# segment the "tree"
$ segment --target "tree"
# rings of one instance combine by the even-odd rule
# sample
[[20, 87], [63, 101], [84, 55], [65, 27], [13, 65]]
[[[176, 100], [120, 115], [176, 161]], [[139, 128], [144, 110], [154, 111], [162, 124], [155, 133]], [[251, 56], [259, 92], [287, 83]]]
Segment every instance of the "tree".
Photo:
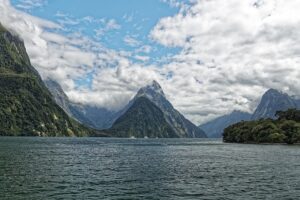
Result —
[[298, 122], [300, 122], [300, 111], [295, 109], [290, 109], [286, 111], [277, 111], [276, 113], [276, 117], [278, 117], [278, 120], [292, 120]]

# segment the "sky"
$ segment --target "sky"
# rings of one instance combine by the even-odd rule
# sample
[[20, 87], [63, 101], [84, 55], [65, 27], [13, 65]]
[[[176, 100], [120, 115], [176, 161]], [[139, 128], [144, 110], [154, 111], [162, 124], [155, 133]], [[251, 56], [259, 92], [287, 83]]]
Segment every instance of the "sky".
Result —
[[155, 80], [160, 83], [167, 97], [176, 108], [197, 125], [217, 117], [238, 110], [253, 112], [264, 92], [270, 88], [278, 89], [292, 95], [300, 96], [300, 25], [300, 0], [294, 0], [180, 0], [76, 0], [0, 0], [0, 22], [23, 39], [33, 66], [37, 69], [44, 79], [51, 78], [60, 83], [66, 93], [72, 101], [103, 107], [113, 110], [119, 110], [134, 96], [138, 89]]

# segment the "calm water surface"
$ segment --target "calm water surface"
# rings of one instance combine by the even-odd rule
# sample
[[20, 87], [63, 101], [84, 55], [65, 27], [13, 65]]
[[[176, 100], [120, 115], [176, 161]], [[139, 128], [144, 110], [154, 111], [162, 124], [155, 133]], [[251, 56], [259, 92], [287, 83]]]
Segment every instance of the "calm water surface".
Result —
[[10, 199], [14, 200], [21, 199], [273, 199], [300, 199], [300, 146], [276, 145], [252, 145], [224, 144], [219, 140], [183, 139], [143, 139], [139, 140], [125, 139], [77, 138], [5, 138], [0, 138], [0, 199]]

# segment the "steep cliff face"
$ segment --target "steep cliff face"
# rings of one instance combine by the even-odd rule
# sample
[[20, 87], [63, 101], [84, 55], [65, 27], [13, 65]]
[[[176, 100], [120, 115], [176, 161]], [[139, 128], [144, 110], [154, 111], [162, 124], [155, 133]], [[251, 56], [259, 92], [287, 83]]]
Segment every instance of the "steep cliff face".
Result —
[[94, 124], [86, 115], [88, 114], [86, 110], [86, 106], [74, 103], [71, 102], [68, 97], [65, 93], [62, 88], [57, 82], [53, 80], [48, 78], [44, 82], [51, 93], [56, 103], [71, 117], [81, 123], [89, 127], [96, 128], [97, 128]]
[[274, 89], [270, 89], [263, 95], [260, 103], [254, 113], [252, 117], [252, 120], [264, 119], [268, 118], [275, 119], [275, 115], [277, 111], [285, 111], [292, 108], [297, 108], [297, 102], [293, 98], [286, 94], [281, 92]]
[[1, 95], [0, 100], [0, 135], [4, 135], [15, 136], [19, 135], [42, 136], [84, 136], [89, 134], [92, 130], [86, 128], [75, 121], [69, 118], [67, 114], [55, 103], [50, 93], [45, 86], [36, 70], [32, 67], [23, 42], [16, 36], [12, 34], [0, 25], [0, 91]]
[[70, 102], [68, 97], [64, 92], [60, 85], [55, 81], [52, 80], [48, 78], [44, 82], [46, 86], [52, 95], [55, 101], [65, 112], [71, 116], [72, 116], [72, 114], [70, 108]]
[[112, 111], [108, 109], [95, 106], [82, 104], [73, 102], [71, 102], [61, 87], [56, 81], [49, 79], [44, 81], [47, 87], [53, 96], [57, 104], [71, 117], [75, 119], [79, 122], [89, 127], [95, 128], [100, 130], [110, 128], [115, 120], [119, 117], [124, 113], [125, 109], [121, 111]]

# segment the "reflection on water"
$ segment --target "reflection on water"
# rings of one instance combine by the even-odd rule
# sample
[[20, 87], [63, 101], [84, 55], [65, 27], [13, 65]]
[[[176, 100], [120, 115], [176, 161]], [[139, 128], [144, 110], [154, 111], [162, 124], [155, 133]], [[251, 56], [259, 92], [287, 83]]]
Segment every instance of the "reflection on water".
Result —
[[276, 145], [254, 145], [224, 144], [219, 140], [183, 139], [113, 139], [91, 138], [0, 138], [0, 199], [300, 199], [300, 146]]

